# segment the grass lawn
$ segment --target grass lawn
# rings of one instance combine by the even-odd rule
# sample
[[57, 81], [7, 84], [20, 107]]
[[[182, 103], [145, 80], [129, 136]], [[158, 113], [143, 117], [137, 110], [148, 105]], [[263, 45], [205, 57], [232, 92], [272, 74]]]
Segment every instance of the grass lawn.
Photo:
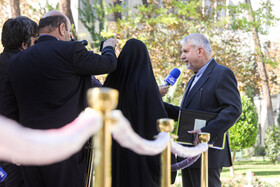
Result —
[[[280, 179], [280, 163], [279, 163], [275, 165], [271, 164], [268, 159], [264, 160], [263, 159], [259, 159], [257, 160], [249, 160], [239, 161], [235, 161], [234, 168], [234, 173], [238, 175], [246, 175], [247, 171], [250, 171], [254, 173], [254, 176], [258, 176], [262, 178], [276, 178]], [[224, 178], [231, 177], [230, 174], [229, 168], [224, 168], [221, 174], [221, 178]]]
[[[253, 179], [257, 180], [256, 177], [259, 180], [264, 181], [262, 184], [256, 185], [256, 181], [253, 185], [255, 186], [262, 187], [280, 187], [280, 165], [279, 161], [278, 164], [274, 165], [270, 163], [268, 158], [267, 157], [264, 161], [263, 158], [261, 158], [255, 159], [255, 158], [251, 160], [243, 160], [235, 161], [235, 164], [234, 169], [235, 177], [231, 177], [229, 168], [223, 168], [223, 170], [221, 174], [221, 179], [223, 182], [222, 186], [225, 187], [242, 187], [246, 186], [243, 184], [248, 184], [247, 180], [246, 179], [246, 175], [247, 171], [251, 171], [254, 175]], [[177, 175], [176, 182], [172, 187], [180, 187], [182, 186], [181, 179], [181, 172], [179, 171]]]
[[[230, 183], [235, 183], [239, 185], [231, 185], [234, 186], [243, 186], [239, 184], [248, 184], [246, 174], [249, 170], [250, 171], [252, 172], [254, 176], [252, 181], [256, 181], [252, 183], [255, 186], [276, 187], [280, 187], [280, 165], [279, 161], [276, 165], [271, 164], [269, 160], [268, 159], [264, 160], [261, 158], [262, 159], [242, 160], [236, 161], [234, 165], [234, 177], [231, 177], [229, 168], [223, 168], [223, 170], [221, 174], [221, 180], [225, 182], [223, 182], [223, 186], [231, 186]], [[258, 185], [255, 185], [259, 183], [262, 183]]]

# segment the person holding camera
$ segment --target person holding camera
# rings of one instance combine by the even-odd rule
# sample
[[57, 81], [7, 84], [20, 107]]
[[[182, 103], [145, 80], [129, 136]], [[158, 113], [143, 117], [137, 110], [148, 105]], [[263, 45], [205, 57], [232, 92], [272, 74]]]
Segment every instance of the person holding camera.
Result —
[[[103, 74], [112, 72], [116, 69], [117, 63], [117, 59], [114, 50], [118, 40], [112, 38], [105, 41], [103, 47], [101, 56], [91, 51], [88, 51], [81, 42], [70, 41], [71, 29], [71, 25], [68, 17], [59, 11], [49, 11], [39, 20], [39, 37], [35, 45], [13, 57], [10, 62], [8, 70], [8, 78], [4, 101], [1, 111], [3, 111], [5, 116], [15, 119], [26, 127], [37, 129], [56, 129], [62, 127], [75, 119], [87, 106], [87, 91], [91, 86], [91, 75]], [[84, 186], [85, 162], [85, 149], [83, 149], [69, 158], [61, 162], [45, 166], [22, 166], [22, 172], [25, 184], [27, 187], [66, 187], [79, 187]]]

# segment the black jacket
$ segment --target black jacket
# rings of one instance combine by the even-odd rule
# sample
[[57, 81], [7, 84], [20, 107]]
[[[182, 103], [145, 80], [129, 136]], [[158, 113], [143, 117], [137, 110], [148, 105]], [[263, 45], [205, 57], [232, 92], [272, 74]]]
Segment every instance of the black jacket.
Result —
[[[8, 174], [6, 179], [0, 184], [0, 186], [8, 186], [19, 187], [23, 187], [24, 184], [22, 176], [20, 167], [16, 165], [12, 164], [8, 162], [0, 162], [0, 167], [2, 167], [7, 173]], [[0, 56], [0, 107], [3, 102], [3, 96], [5, 88], [5, 82], [7, 78], [7, 70], [9, 62], [11, 57], [20, 52], [20, 50], [12, 50], [4, 49], [3, 53]], [[2, 114], [1, 111], [0, 114]]]
[[79, 42], [70, 42], [60, 41], [54, 37], [45, 35], [40, 37], [35, 45], [12, 57], [8, 69], [8, 82], [6, 83], [4, 103], [0, 106], [4, 115], [17, 120], [25, 126], [37, 129], [42, 129], [59, 128], [70, 122], [77, 117], [80, 112], [87, 106], [87, 100], [86, 95], [87, 91], [91, 86], [91, 75], [103, 74], [115, 71], [117, 63], [117, 59], [112, 47], [107, 47], [102, 51], [102, 55], [95, 54], [91, 51], [89, 51]]
[[[3, 53], [1, 53], [0, 58], [0, 104], [1, 106], [3, 94], [5, 89], [5, 82], [7, 78], [7, 70], [10, 58], [19, 52], [21, 51], [19, 50], [10, 50], [4, 49]], [[1, 115], [1, 111], [0, 113]]]
[[[36, 129], [48, 129], [59, 128], [74, 120], [87, 105], [87, 98], [86, 96], [88, 88], [92, 87], [91, 79], [91, 75], [103, 74], [113, 72], [117, 65], [117, 59], [112, 47], [108, 47], [104, 48], [101, 55], [94, 54], [93, 52], [87, 50], [81, 42], [70, 42], [60, 41], [54, 37], [45, 35], [40, 37], [35, 45], [16, 55], [11, 58], [8, 67], [8, 77], [5, 86], [5, 90], [0, 110], [5, 116], [16, 120], [25, 126]], [[29, 187], [54, 187], [62, 187], [66, 186], [71, 187], [77, 187], [84, 186], [85, 160], [85, 149], [83, 149], [64, 161], [47, 166], [31, 167], [33, 166], [24, 166], [21, 168], [23, 172], [25, 185]]]

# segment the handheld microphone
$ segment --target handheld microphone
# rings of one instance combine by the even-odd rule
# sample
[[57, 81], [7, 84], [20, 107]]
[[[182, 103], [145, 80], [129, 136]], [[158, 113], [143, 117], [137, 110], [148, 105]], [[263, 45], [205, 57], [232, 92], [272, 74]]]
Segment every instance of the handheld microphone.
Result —
[[180, 71], [178, 68], [174, 68], [170, 73], [164, 80], [165, 82], [164, 86], [170, 85], [173, 86], [177, 80], [177, 79], [180, 75], [181, 72]]

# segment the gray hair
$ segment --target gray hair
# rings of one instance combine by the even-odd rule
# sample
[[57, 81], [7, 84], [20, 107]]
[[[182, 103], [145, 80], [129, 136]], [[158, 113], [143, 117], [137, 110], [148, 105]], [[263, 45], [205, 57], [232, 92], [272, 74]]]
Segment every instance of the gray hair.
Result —
[[196, 47], [201, 47], [205, 50], [208, 55], [212, 55], [212, 52], [209, 40], [203, 35], [199, 33], [194, 33], [190, 34], [180, 41], [180, 42], [182, 46], [186, 44], [187, 43], [193, 44], [194, 46], [194, 47], [198, 48]]

